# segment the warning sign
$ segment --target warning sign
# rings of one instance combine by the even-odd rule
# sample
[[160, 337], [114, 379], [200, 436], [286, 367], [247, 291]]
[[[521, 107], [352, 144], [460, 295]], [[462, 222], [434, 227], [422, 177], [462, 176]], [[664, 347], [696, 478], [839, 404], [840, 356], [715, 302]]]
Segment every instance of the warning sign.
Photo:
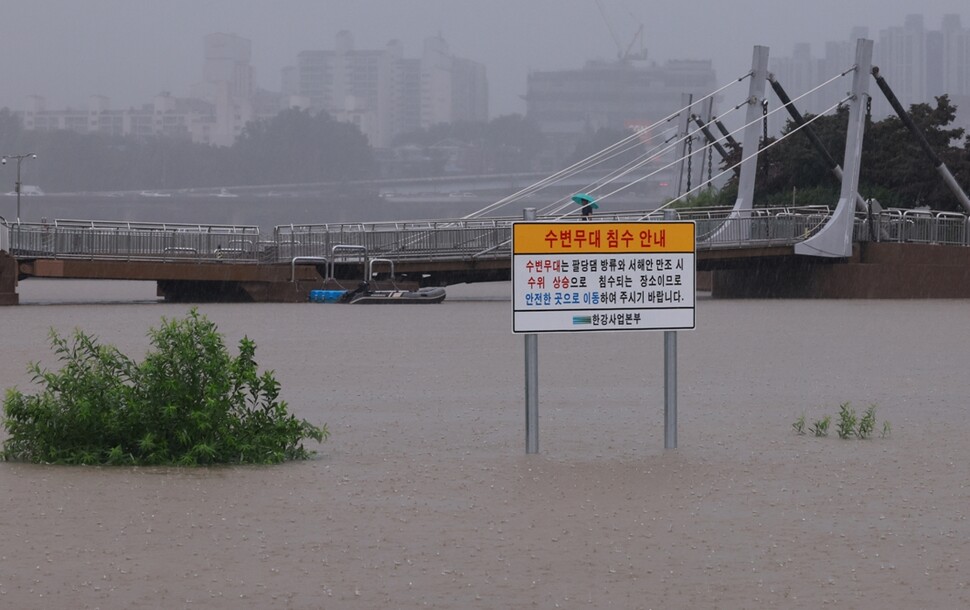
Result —
[[695, 328], [695, 228], [693, 222], [669, 221], [665, 222], [582, 222], [576, 223], [520, 222], [514, 224], [512, 245], [513, 333], [521, 333], [638, 330], [681, 330]]

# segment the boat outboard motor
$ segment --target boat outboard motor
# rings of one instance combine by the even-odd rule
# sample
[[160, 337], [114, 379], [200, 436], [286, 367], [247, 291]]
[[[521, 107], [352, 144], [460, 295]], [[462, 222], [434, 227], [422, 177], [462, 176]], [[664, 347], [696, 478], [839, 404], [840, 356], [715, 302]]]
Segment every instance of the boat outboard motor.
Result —
[[349, 303], [355, 297], [362, 294], [366, 294], [370, 292], [370, 285], [368, 281], [365, 280], [360, 282], [356, 288], [346, 292], [340, 297], [339, 302], [344, 303]]

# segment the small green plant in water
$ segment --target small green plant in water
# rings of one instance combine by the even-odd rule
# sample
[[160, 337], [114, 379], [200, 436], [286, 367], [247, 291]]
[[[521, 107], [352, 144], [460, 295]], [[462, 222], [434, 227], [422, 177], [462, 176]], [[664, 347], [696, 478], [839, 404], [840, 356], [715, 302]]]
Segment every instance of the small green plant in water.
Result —
[[2, 423], [10, 436], [2, 443], [2, 459], [44, 463], [142, 465], [197, 465], [221, 463], [273, 463], [310, 457], [314, 453], [303, 446], [305, 438], [321, 442], [329, 435], [326, 425], [319, 427], [288, 414], [286, 402], [279, 400], [280, 386], [270, 370], [259, 374], [254, 357], [256, 345], [245, 336], [239, 343], [239, 356], [231, 357], [215, 325], [193, 308], [184, 320], [163, 320], [160, 328], [149, 331], [152, 348], [142, 363], [136, 363], [113, 347], [99, 344], [96, 339], [76, 329], [71, 342], [50, 330], [50, 345], [63, 366], [59, 371], [47, 371], [34, 362], [27, 367], [41, 390], [31, 396], [9, 388], [4, 399]]
[[884, 421], [882, 428], [882, 431], [880, 436], [884, 439], [890, 436], [891, 432], [891, 426], [889, 421]]
[[876, 405], [870, 405], [867, 409], [858, 423], [856, 434], [859, 439], [867, 439], [871, 437], [875, 428], [876, 419], [875, 414]]
[[805, 435], [805, 428], [806, 422], [805, 417], [806, 416], [802, 415], [793, 422], [792, 426], [797, 435]]
[[828, 430], [831, 420], [831, 416], [826, 415], [826, 416], [819, 420], [816, 420], [813, 424], [811, 430], [816, 437], [826, 437], [828, 434]]
[[837, 425], [837, 432], [840, 439], [845, 439], [854, 434], [857, 422], [857, 417], [855, 412], [848, 401], [840, 405], [839, 421]]

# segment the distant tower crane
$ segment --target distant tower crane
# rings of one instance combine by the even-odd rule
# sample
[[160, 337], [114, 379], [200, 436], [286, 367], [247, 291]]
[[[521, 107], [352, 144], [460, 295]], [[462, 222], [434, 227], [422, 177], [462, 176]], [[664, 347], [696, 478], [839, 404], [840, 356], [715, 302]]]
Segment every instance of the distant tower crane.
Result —
[[[629, 44], [624, 47], [611, 23], [608, 17], [604, 6], [602, 0], [594, 0], [607, 28], [617, 48], [617, 60], [624, 61], [636, 57], [643, 58], [643, 40], [642, 40], [644, 25], [641, 23]], [[639, 39], [641, 50], [636, 54], [633, 53], [633, 48]]]
[[[643, 41], [642, 39], [644, 26], [641, 22], [630, 43], [627, 47], [621, 59], [625, 60], [634, 57], [638, 57], [643, 58], [644, 54], [643, 47]], [[640, 52], [633, 56], [632, 50], [638, 39], [640, 42]]]

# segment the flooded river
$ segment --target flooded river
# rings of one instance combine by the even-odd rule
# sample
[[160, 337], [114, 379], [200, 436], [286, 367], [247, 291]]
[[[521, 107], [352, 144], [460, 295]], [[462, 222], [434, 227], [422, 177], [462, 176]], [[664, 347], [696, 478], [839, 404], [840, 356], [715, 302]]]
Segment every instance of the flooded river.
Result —
[[[201, 304], [232, 346], [245, 334], [256, 342], [259, 366], [275, 370], [290, 410], [332, 431], [315, 460], [278, 466], [192, 469], [61, 467], [0, 463], [0, 608], [421, 608], [894, 607], [958, 608], [970, 606], [970, 442], [967, 301], [717, 301], [699, 297], [696, 330], [679, 333], [679, 449], [663, 449], [663, 333], [612, 333], [540, 336], [540, 454], [525, 456], [523, 337], [511, 335], [509, 284], [453, 286], [441, 305], [380, 308], [319, 304]], [[156, 301], [153, 283], [31, 280], [20, 283], [21, 306], [0, 309], [0, 387], [30, 389], [27, 361], [54, 364], [45, 341], [49, 327], [66, 334], [78, 327], [138, 358], [147, 348], [146, 330], [165, 317], [183, 316], [189, 306]], [[877, 436], [867, 441], [798, 436], [791, 427], [797, 417], [837, 419], [839, 404], [848, 401], [858, 410], [877, 405]], [[879, 438], [884, 420], [892, 425], [888, 438]]]

